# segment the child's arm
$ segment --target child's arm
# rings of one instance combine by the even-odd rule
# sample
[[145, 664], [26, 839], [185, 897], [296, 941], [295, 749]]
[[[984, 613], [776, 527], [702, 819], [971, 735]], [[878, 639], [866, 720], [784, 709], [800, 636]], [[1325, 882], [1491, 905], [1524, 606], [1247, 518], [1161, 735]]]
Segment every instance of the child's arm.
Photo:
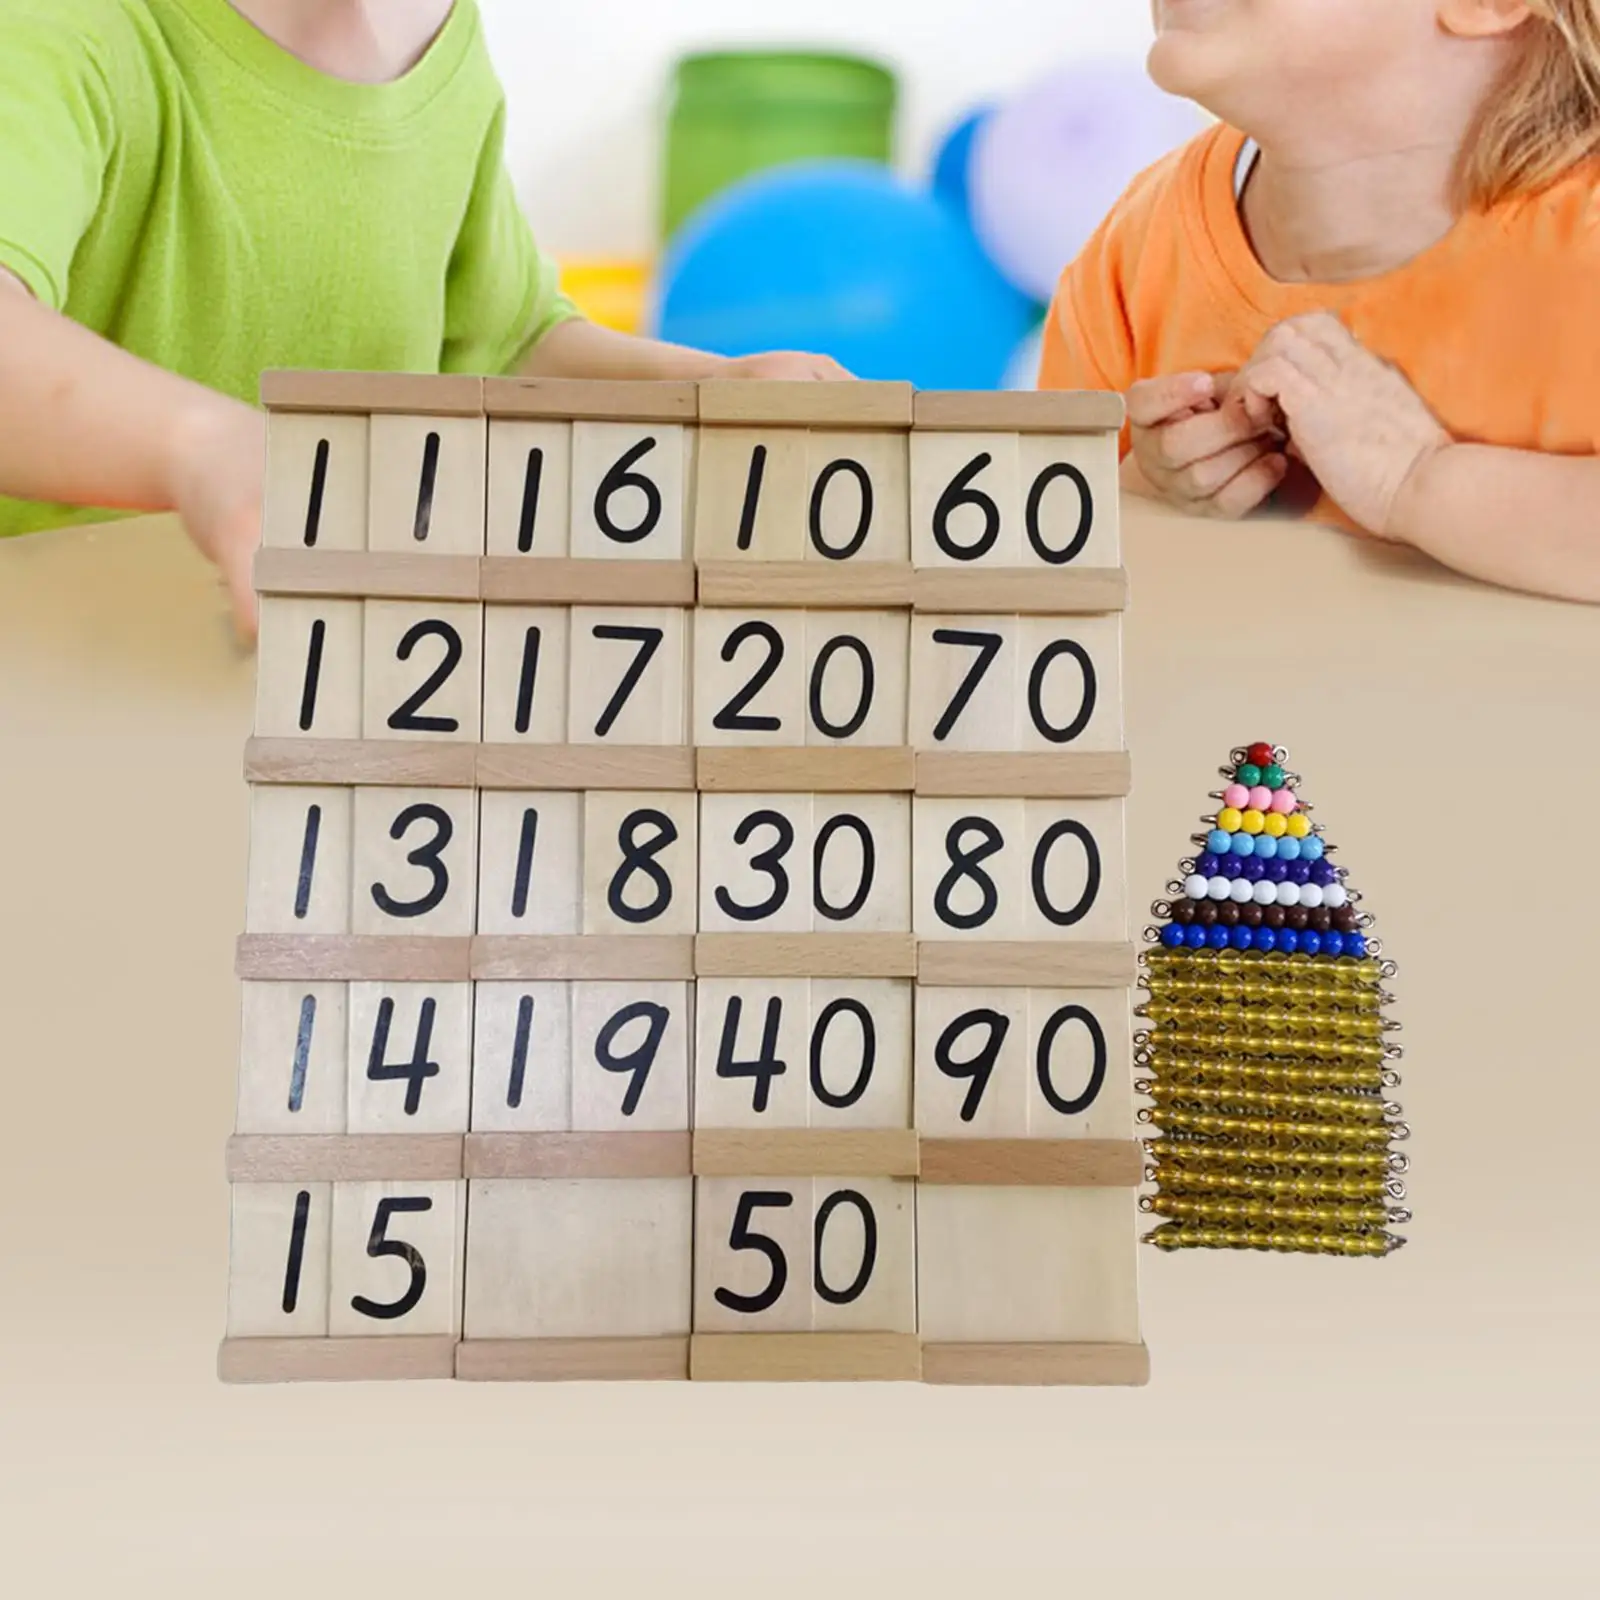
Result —
[[1455, 442], [1398, 370], [1369, 353], [1331, 314], [1317, 314], [1284, 323], [1270, 334], [1240, 377], [1257, 416], [1264, 419], [1279, 407], [1299, 451], [1326, 491], [1354, 521], [1379, 536], [1412, 545], [1462, 573], [1503, 586], [1572, 600], [1600, 602], [1600, 458], [1559, 456]]
[[26, 499], [139, 511], [179, 511], [195, 544], [221, 570], [239, 630], [249, 637], [256, 625], [250, 561], [258, 539], [265, 449], [263, 419], [255, 410], [135, 358], [36, 301], [18, 279], [0, 268], [0, 494]]
[[576, 317], [557, 324], [538, 341], [523, 364], [524, 374], [535, 376], [607, 379], [692, 380], [715, 378], [738, 378], [800, 381], [847, 379], [850, 375], [832, 358], [783, 351], [737, 359], [723, 358], [681, 346], [625, 335]]

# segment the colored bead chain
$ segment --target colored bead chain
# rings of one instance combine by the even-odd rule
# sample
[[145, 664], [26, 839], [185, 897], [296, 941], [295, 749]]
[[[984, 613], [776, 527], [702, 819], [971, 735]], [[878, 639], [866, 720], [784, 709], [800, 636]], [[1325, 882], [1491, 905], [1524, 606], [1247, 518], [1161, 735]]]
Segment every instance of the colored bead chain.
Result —
[[1209, 1229], [1178, 1223], [1169, 1223], [1151, 1231], [1146, 1241], [1166, 1251], [1190, 1248], [1215, 1249], [1246, 1249], [1286, 1253], [1350, 1256], [1385, 1256], [1402, 1247], [1406, 1240], [1388, 1233], [1365, 1232], [1346, 1235], [1326, 1233]]
[[1270, 1196], [1303, 1200], [1333, 1200], [1350, 1202], [1404, 1200], [1405, 1185], [1383, 1175], [1352, 1179], [1262, 1176], [1239, 1173], [1212, 1173], [1189, 1171], [1158, 1162], [1151, 1167], [1149, 1176], [1171, 1194], [1216, 1194], [1239, 1198]]
[[1222, 1223], [1251, 1226], [1268, 1225], [1305, 1225], [1325, 1229], [1340, 1227], [1384, 1227], [1396, 1219], [1391, 1213], [1392, 1208], [1382, 1204], [1293, 1206], [1258, 1200], [1200, 1200], [1164, 1195], [1146, 1201], [1142, 1207], [1148, 1212], [1178, 1220], [1205, 1223]]
[[1303, 1062], [1327, 1057], [1374, 1061], [1384, 1058], [1385, 1048], [1378, 1042], [1317, 1039], [1305, 1040], [1291, 1038], [1236, 1034], [1223, 1029], [1209, 1031], [1176, 1030], [1162, 1031], [1160, 1043], [1163, 1048], [1229, 1054], [1245, 1057], [1290, 1057]]
[[1264, 976], [1274, 982], [1296, 982], [1314, 975], [1316, 982], [1350, 986], [1365, 985], [1376, 990], [1384, 980], [1381, 963], [1372, 959], [1336, 966], [1314, 966], [1309, 962], [1285, 957], [1244, 959], [1226, 956], [1217, 957], [1171, 956], [1151, 951], [1144, 959], [1151, 971], [1169, 971], [1178, 976], [1209, 974]]
[[1358, 1095], [1347, 1096], [1287, 1093], [1241, 1089], [1231, 1086], [1198, 1086], [1191, 1084], [1157, 1084], [1141, 1079], [1136, 1088], [1154, 1101], [1157, 1107], [1192, 1112], [1216, 1110], [1235, 1116], [1267, 1115], [1281, 1121], [1325, 1121], [1358, 1125], [1375, 1125], [1383, 1123], [1387, 1114], [1385, 1102]]
[[1387, 1123], [1377, 1127], [1353, 1126], [1325, 1123], [1289, 1123], [1266, 1119], [1222, 1116], [1165, 1109], [1158, 1116], [1147, 1110], [1139, 1112], [1141, 1122], [1158, 1121], [1166, 1133], [1230, 1139], [1256, 1139], [1290, 1146], [1317, 1145], [1351, 1148], [1386, 1148], [1395, 1136], [1395, 1128]]
[[1381, 1150], [1357, 1151], [1323, 1151], [1301, 1157], [1281, 1149], [1246, 1145], [1229, 1147], [1162, 1137], [1147, 1141], [1147, 1147], [1158, 1161], [1196, 1170], [1256, 1171], [1265, 1175], [1292, 1176], [1300, 1172], [1310, 1176], [1331, 1175], [1341, 1171], [1398, 1172], [1406, 1170], [1406, 1159], [1394, 1152]]
[[1379, 1010], [1382, 997], [1322, 981], [1323, 969], [1318, 968], [1303, 984], [1289, 984], [1258, 980], [1250, 977], [1229, 979], [1214, 977], [1189, 978], [1171, 977], [1162, 980], [1162, 992], [1176, 997], [1212, 1000], [1238, 1006], [1270, 1004], [1293, 1008], [1354, 1008]]

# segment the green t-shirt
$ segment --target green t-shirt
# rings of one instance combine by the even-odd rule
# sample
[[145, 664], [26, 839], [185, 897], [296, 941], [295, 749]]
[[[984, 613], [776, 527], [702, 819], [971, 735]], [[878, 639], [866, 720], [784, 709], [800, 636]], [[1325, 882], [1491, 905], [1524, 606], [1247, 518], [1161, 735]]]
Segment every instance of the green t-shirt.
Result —
[[[45, 303], [133, 353], [242, 400], [254, 401], [267, 367], [439, 373], [508, 372], [546, 330], [574, 311], [533, 239], [503, 163], [504, 96], [489, 59], [475, 0], [459, 0], [425, 57], [393, 84], [361, 85], [330, 78], [293, 58], [222, 0], [0, 0], [0, 260]], [[93, 514], [0, 499], [0, 537]]]

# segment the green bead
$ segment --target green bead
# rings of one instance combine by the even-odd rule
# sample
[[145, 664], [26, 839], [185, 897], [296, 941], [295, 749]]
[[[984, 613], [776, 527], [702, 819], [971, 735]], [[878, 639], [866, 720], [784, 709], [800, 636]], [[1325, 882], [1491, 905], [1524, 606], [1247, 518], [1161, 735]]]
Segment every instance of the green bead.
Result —
[[1253, 788], [1262, 784], [1263, 780], [1262, 769], [1252, 763], [1244, 763], [1239, 766], [1236, 773], [1236, 781], [1247, 788]]
[[1282, 765], [1272, 764], [1262, 770], [1260, 781], [1265, 787], [1276, 791], [1284, 786], [1286, 775]]

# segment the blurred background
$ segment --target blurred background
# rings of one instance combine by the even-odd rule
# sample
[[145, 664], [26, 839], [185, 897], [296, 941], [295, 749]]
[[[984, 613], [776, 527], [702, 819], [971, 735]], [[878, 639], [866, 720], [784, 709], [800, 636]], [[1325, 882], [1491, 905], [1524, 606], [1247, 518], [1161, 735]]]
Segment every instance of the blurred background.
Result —
[[509, 96], [508, 162], [542, 245], [560, 260], [568, 292], [594, 320], [735, 355], [778, 347], [830, 353], [864, 378], [907, 379], [924, 388], [1032, 388], [1045, 309], [1058, 276], [1133, 176], [1205, 125], [1201, 113], [1156, 91], [1142, 73], [1151, 30], [1147, 6], [1094, 0], [820, 0], [679, 0], [646, 9], [633, 0], [589, 0], [580, 8], [529, 7], [525, 0], [480, 0], [492, 51]]

